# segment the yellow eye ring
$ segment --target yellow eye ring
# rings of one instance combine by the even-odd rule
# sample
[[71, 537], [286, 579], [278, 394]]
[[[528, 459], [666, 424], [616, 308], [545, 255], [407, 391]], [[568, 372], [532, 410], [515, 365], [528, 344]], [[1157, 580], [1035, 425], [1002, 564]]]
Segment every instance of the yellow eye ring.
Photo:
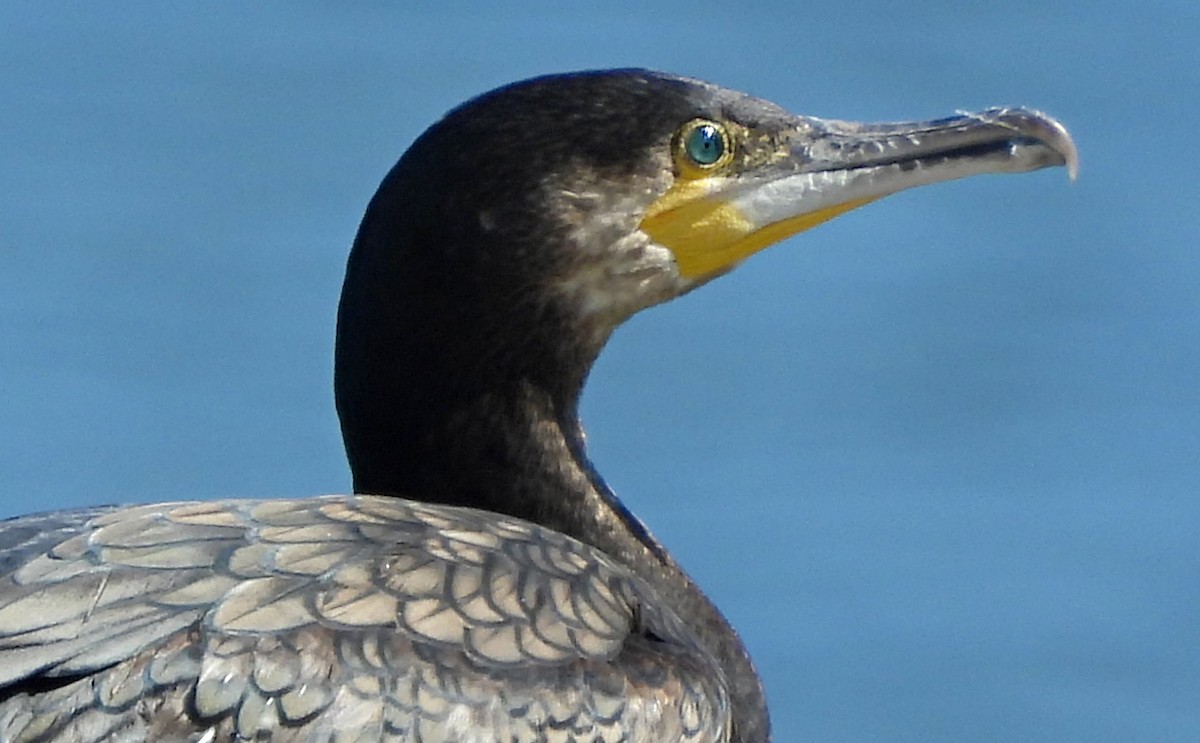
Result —
[[674, 145], [675, 160], [684, 173], [706, 173], [725, 166], [733, 158], [733, 142], [727, 130], [722, 124], [706, 119], [694, 119], [683, 126], [676, 135]]

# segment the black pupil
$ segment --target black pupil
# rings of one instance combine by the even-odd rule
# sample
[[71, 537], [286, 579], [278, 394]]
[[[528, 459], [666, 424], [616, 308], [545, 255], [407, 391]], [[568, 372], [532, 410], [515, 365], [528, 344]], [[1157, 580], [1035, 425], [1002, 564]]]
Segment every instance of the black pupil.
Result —
[[707, 165], [715, 163], [723, 153], [723, 142], [719, 130], [710, 123], [696, 128], [689, 139], [689, 154], [698, 164]]

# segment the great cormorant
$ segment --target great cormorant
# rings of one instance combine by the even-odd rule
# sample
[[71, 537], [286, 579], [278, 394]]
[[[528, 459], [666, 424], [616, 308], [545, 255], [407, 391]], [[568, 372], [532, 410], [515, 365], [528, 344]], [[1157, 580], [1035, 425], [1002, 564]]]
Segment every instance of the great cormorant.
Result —
[[1033, 110], [996, 109], [920, 123], [868, 125], [790, 115], [772, 104], [699, 81], [627, 69], [545, 77], [503, 87], [456, 108], [417, 139], [388, 174], [367, 210], [351, 254], [338, 316], [336, 398], [357, 495], [285, 500], [236, 500], [93, 508], [17, 518], [0, 523], [0, 740], [7, 741], [570, 741], [767, 741], [770, 729], [760, 683], [741, 641], [720, 613], [641, 523], [624, 509], [587, 459], [576, 407], [589, 368], [614, 328], [628, 316], [728, 272], [751, 253], [832, 217], [904, 188], [980, 173], [1012, 173], [1077, 162], [1074, 146], [1061, 124]]

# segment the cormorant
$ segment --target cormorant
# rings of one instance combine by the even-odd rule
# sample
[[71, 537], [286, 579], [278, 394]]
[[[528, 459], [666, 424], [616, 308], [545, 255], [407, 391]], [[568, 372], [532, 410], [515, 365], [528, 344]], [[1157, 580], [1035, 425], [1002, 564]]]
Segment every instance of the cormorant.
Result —
[[573, 741], [767, 741], [770, 727], [759, 679], [736, 632], [645, 527], [622, 506], [587, 459], [576, 407], [588, 370], [615, 326], [640, 309], [673, 298], [730, 270], [758, 249], [904, 188], [980, 173], [1012, 173], [1065, 164], [1074, 175], [1077, 153], [1064, 127], [1046, 115], [1023, 109], [995, 109], [919, 123], [867, 125], [791, 115], [773, 104], [695, 80], [635, 69], [542, 77], [495, 90], [454, 109], [415, 141], [383, 181], [366, 212], [350, 256], [338, 317], [335, 392], [356, 495], [283, 500], [234, 500], [83, 509], [20, 517], [0, 523], [0, 741], [38, 741]]

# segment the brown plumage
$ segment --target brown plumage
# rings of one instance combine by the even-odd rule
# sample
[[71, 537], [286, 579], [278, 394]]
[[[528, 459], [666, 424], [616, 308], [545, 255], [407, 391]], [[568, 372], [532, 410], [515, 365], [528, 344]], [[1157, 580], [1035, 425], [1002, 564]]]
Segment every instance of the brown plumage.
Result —
[[481, 512], [373, 496], [335, 496], [313, 499], [169, 504], [52, 515], [0, 523], [0, 542], [29, 557], [0, 581], [4, 646], [0, 687], [39, 671], [63, 681], [32, 695], [12, 695], [1, 709], [0, 731], [21, 731], [13, 740], [197, 740], [196, 719], [207, 720], [217, 740], [456, 740], [471, 739], [470, 730], [489, 730], [497, 740], [562, 740], [583, 735], [600, 740], [718, 740], [728, 703], [714, 664], [650, 588], [603, 554], [555, 531]]

